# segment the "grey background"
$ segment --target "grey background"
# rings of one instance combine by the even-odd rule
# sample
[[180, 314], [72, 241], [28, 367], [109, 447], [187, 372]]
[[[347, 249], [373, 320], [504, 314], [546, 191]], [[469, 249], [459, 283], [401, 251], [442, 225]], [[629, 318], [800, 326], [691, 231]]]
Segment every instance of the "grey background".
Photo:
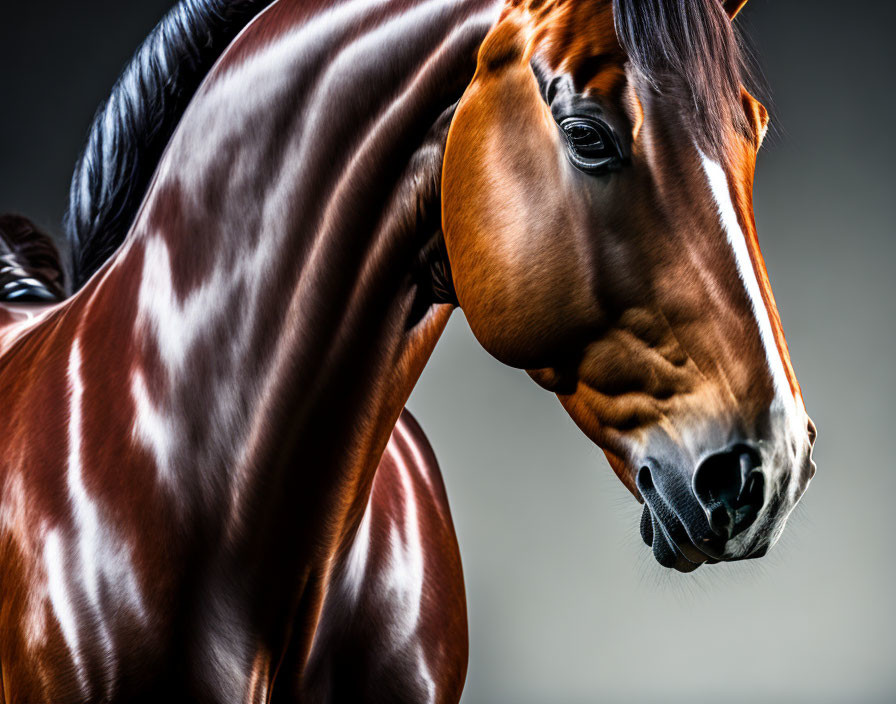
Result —
[[[894, 414], [894, 275], [894, 96], [896, 3], [752, 0], [741, 19], [770, 84], [776, 128], [759, 160], [755, 209], [764, 252], [809, 411], [819, 426], [818, 476], [776, 550], [761, 562], [705, 568], [688, 577], [661, 571], [637, 536], [638, 507], [612, 474], [601, 453], [580, 434], [552, 396], [538, 389], [523, 373], [501, 366], [477, 346], [460, 314], [455, 316], [410, 402], [437, 450], [448, 486], [466, 570], [471, 629], [471, 661], [464, 703], [691, 702], [727, 701], [886, 702], [896, 701], [896, 645], [892, 516], [896, 479], [891, 454]], [[58, 232], [70, 173], [93, 111], [140, 40], [170, 4], [169, 0], [35, 0], [4, 3], [0, 12], [0, 211], [17, 210]]]

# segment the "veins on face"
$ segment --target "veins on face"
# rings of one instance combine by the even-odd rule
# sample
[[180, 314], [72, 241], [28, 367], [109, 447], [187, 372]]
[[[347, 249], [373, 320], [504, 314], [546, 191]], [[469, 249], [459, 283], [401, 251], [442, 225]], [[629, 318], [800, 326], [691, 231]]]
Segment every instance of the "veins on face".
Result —
[[601, 398], [600, 406], [603, 413], [613, 418], [610, 424], [619, 429], [632, 429], [656, 420], [672, 400], [690, 394], [698, 385], [701, 374], [679, 343], [665, 319], [645, 308], [631, 308], [620, 315], [616, 321], [578, 353], [548, 369], [529, 371], [536, 383], [561, 396], [568, 396], [585, 389], [589, 395]]

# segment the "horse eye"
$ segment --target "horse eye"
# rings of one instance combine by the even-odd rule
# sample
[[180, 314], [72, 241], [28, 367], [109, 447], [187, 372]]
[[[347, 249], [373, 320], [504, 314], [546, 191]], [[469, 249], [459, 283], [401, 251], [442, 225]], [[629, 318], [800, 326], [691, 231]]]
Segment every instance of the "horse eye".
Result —
[[605, 173], [619, 167], [621, 158], [609, 128], [602, 123], [592, 118], [572, 117], [563, 120], [560, 124], [566, 138], [570, 160], [574, 166], [588, 173]]

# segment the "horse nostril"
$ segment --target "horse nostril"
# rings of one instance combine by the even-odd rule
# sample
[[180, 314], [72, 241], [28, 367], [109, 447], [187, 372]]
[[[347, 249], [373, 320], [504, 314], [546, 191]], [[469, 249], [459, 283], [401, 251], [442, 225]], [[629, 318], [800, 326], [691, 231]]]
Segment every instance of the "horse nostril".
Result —
[[730, 450], [712, 455], [700, 464], [694, 478], [694, 491], [706, 514], [712, 530], [720, 536], [730, 539], [747, 529], [755, 520], [764, 502], [765, 478], [758, 464], [758, 453], [750, 447], [741, 445]]

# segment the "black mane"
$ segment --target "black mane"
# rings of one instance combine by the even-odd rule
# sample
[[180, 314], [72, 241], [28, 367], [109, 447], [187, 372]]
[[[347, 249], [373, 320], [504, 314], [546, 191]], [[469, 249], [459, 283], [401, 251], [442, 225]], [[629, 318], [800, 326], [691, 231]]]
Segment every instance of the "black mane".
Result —
[[719, 0], [613, 0], [614, 18], [618, 39], [633, 63], [660, 94], [678, 98], [685, 114], [692, 118], [695, 136], [701, 149], [718, 157], [724, 153], [726, 137], [732, 126], [747, 134], [750, 128], [741, 105], [741, 86], [749, 82], [749, 69], [731, 23]]
[[211, 67], [240, 31], [273, 0], [181, 0], [158, 24], [141, 46], [116, 83], [108, 100], [100, 108], [90, 129], [87, 144], [75, 168], [64, 227], [72, 259], [72, 289], [77, 291], [124, 241], [161, 156], [188, 104]]

